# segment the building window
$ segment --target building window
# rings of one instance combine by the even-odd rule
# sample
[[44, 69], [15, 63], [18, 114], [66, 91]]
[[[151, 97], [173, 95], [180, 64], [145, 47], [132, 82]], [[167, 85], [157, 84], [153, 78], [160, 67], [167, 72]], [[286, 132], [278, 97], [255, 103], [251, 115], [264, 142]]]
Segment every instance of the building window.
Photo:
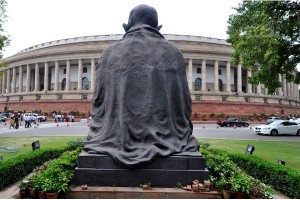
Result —
[[62, 81], [61, 86], [61, 90], [65, 90], [66, 86], [66, 79], [65, 77]]
[[197, 69], [197, 73], [200, 74], [201, 74], [201, 68], [198, 67]]
[[89, 81], [87, 77], [84, 77], [82, 80], [82, 89], [85, 90], [89, 90]]
[[221, 79], [219, 79], [218, 83], [219, 81], [219, 91], [221, 91], [222, 93], [223, 89], [223, 83]]
[[66, 74], [66, 68], [63, 69], [63, 74]]
[[200, 95], [195, 95], [195, 99], [196, 101], [200, 101], [201, 99]]
[[201, 90], [202, 80], [200, 78], [196, 78], [195, 81], [195, 91], [200, 91]]
[[87, 73], [87, 67], [83, 67], [83, 73]]
[[220, 69], [218, 69], [218, 75], [222, 75], [222, 70]]
[[58, 96], [58, 100], [62, 100], [63, 99], [63, 95], [61, 94], [59, 95]]
[[39, 101], [41, 99], [41, 95], [36, 95], [36, 101]]
[[87, 95], [82, 95], [82, 99], [85, 100], [87, 100]]
[[268, 99], [266, 98], [264, 98], [264, 103], [268, 104], [266, 103], [268, 103]]
[[250, 101], [249, 97], [245, 97], [245, 102], [249, 103]]
[[222, 101], [227, 101], [227, 97], [226, 96], [222, 96]]

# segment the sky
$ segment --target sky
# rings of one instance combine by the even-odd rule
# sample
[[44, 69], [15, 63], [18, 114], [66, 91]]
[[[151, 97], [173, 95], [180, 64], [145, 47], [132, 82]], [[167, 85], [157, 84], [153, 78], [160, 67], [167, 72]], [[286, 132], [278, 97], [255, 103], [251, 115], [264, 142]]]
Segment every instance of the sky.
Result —
[[96, 35], [119, 34], [125, 34], [122, 24], [127, 23], [131, 9], [140, 4], [146, 4], [153, 7], [157, 10], [159, 24], [163, 26], [160, 31], [163, 34], [172, 34], [189, 35], [209, 37], [223, 39], [227, 39], [228, 35], [226, 35], [228, 16], [235, 13], [233, 7], [237, 7], [243, 0], [7, 0], [7, 20], [4, 26], [5, 31], [10, 37], [11, 41], [10, 45], [3, 52], [4, 58], [11, 56], [26, 48], [39, 44], [56, 40], [76, 37]]

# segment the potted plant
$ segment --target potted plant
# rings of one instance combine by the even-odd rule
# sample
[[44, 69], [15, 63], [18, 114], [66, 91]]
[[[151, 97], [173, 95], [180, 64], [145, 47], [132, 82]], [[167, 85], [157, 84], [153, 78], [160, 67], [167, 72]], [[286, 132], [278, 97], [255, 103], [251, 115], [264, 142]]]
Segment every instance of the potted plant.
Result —
[[248, 193], [249, 195], [250, 189], [253, 183], [249, 176], [241, 172], [237, 173], [236, 174], [236, 175], [232, 177], [232, 186], [231, 188], [234, 193], [235, 191], [238, 199], [243, 199], [245, 198]]
[[269, 199], [273, 198], [274, 191], [270, 186], [266, 185], [259, 180], [254, 178], [253, 183], [249, 191], [249, 195], [251, 199]]
[[33, 174], [29, 176], [28, 181], [28, 187], [29, 193], [31, 198], [34, 198], [37, 190], [35, 189], [34, 182], [35, 174]]
[[19, 186], [19, 190], [20, 198], [23, 199], [28, 197], [28, 191], [29, 193], [28, 188], [28, 180], [22, 180], [18, 186]]
[[73, 171], [71, 170], [67, 170], [59, 168], [57, 167], [59, 166], [52, 166], [54, 167], [50, 167], [45, 171], [44, 175], [44, 179], [42, 183], [42, 191], [46, 193], [47, 198], [57, 199], [59, 193], [61, 192], [65, 192], [68, 188], [68, 184], [73, 176]]
[[43, 191], [43, 186], [42, 188], [43, 184], [42, 186], [44, 178], [44, 177], [42, 173], [43, 172], [40, 172], [36, 174], [33, 179], [33, 187], [38, 193], [39, 198], [42, 199], [46, 198], [46, 194]]

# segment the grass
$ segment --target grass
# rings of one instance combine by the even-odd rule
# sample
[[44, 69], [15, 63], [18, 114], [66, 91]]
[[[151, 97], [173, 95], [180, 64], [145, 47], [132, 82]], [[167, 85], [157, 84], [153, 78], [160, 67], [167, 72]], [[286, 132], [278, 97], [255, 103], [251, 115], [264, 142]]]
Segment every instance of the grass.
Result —
[[[32, 151], [32, 147], [31, 145], [33, 141], [39, 140], [40, 144], [40, 148], [57, 148], [63, 146], [69, 141], [73, 139], [82, 138], [84, 137], [46, 137], [40, 136], [42, 137], [0, 137], [0, 152], [0, 156], [2, 156], [4, 161], [9, 159]], [[1, 147], [7, 147], [10, 149], [8, 150], [4, 150]]]
[[203, 141], [207, 141], [210, 145], [211, 148], [217, 148], [225, 150], [229, 152], [236, 153], [245, 153], [245, 150], [248, 144], [254, 145], [255, 149], [253, 155], [273, 163], [277, 163], [278, 159], [284, 160], [286, 162], [286, 166], [300, 171], [300, 158], [299, 154], [300, 146], [300, 142], [286, 141], [261, 141], [239, 140], [235, 140], [213, 139], [200, 139]]
[[[237, 153], [244, 153], [246, 148], [248, 144], [254, 145], [255, 149], [252, 156], [256, 156], [274, 163], [277, 163], [278, 158], [286, 162], [286, 166], [300, 171], [300, 158], [299, 154], [300, 146], [300, 142], [293, 142], [271, 141], [261, 141], [239, 140], [210, 139], [205, 139], [210, 145], [210, 147], [223, 149], [230, 152]], [[17, 149], [19, 152], [15, 152], [7, 153], [9, 152], [0, 148], [0, 156], [3, 156], [4, 161], [19, 155], [21, 155], [32, 151], [31, 143], [39, 139], [41, 148], [55, 148], [60, 147], [64, 145], [69, 141], [73, 139], [83, 138], [82, 136], [74, 137], [69, 137], [64, 137], [0, 137], [0, 146], [7, 146], [12, 147], [12, 150]]]

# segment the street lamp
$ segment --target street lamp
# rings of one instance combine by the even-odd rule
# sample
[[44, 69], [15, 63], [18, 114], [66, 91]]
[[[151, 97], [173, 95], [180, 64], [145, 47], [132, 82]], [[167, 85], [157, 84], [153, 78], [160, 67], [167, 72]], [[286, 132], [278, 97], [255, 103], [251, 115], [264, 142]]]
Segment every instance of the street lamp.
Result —
[[253, 145], [249, 145], [246, 147], [245, 154], [251, 154], [252, 155], [254, 150], [255, 150], [254, 146]]
[[35, 140], [32, 144], [32, 149], [33, 151], [39, 149], [40, 149], [40, 144], [38, 140], [36, 142]]
[[286, 162], [282, 160], [278, 159], [278, 164], [280, 165], [284, 165], [285, 167]]

